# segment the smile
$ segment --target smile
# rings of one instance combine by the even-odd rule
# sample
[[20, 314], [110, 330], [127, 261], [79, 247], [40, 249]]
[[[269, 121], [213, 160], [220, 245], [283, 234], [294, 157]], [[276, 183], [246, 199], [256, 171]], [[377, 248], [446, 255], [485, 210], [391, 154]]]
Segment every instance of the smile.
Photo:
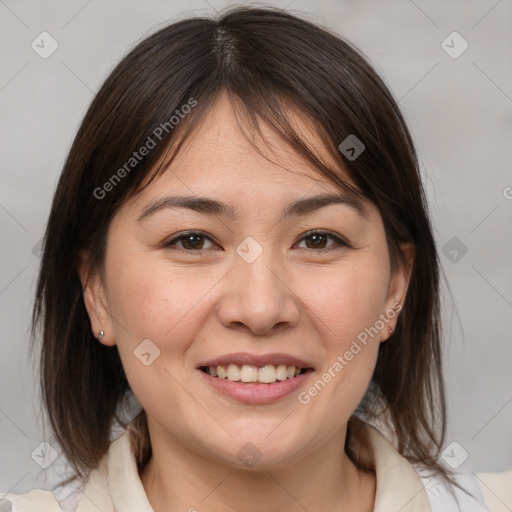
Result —
[[[205, 381], [209, 388], [217, 394], [223, 395], [235, 400], [240, 403], [244, 404], [261, 405], [277, 401], [289, 395], [304, 385], [314, 371], [311, 367], [306, 369], [295, 367], [286, 367], [287, 374], [284, 380], [277, 380], [277, 372], [283, 377], [284, 371], [278, 367], [272, 369], [276, 374], [276, 378], [270, 382], [266, 383], [258, 381], [244, 382], [238, 376], [238, 380], [230, 380], [228, 377], [228, 372], [234, 379], [237, 375], [237, 371], [241, 376], [243, 369], [243, 365], [241, 368], [236, 365], [236, 369], [229, 370], [230, 364], [225, 369], [226, 377], [212, 376], [210, 367], [202, 367], [198, 368], [198, 373]], [[256, 367], [258, 375], [261, 369], [263, 370], [261, 379], [264, 379], [267, 371], [270, 379], [272, 370]], [[292, 378], [288, 376], [289, 368], [292, 368], [295, 374]], [[213, 368], [213, 372], [218, 371], [219, 366]], [[254, 371], [252, 371], [252, 378], [254, 378]], [[224, 368], [221, 364], [220, 367]]]
[[260, 367], [246, 364], [243, 365], [229, 364], [228, 365], [206, 366], [199, 368], [204, 372], [214, 377], [222, 379], [226, 379], [233, 382], [269, 384], [293, 378], [306, 372], [307, 368], [301, 368], [284, 364], [276, 365], [271, 364]]

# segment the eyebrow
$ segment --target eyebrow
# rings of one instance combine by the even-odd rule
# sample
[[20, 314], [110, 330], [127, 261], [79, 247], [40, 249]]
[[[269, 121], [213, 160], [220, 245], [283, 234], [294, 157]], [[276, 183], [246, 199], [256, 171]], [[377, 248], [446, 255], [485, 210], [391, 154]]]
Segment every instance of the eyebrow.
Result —
[[[183, 208], [192, 210], [205, 215], [216, 216], [224, 216], [230, 218], [237, 218], [237, 213], [233, 206], [211, 198], [195, 196], [169, 196], [160, 199], [146, 206], [138, 219], [139, 222], [161, 210]], [[290, 203], [282, 210], [280, 220], [283, 220], [291, 216], [302, 216], [330, 205], [339, 204], [347, 205], [356, 211], [359, 216], [369, 221], [369, 215], [361, 200], [355, 197], [339, 194], [322, 194], [299, 199]]]

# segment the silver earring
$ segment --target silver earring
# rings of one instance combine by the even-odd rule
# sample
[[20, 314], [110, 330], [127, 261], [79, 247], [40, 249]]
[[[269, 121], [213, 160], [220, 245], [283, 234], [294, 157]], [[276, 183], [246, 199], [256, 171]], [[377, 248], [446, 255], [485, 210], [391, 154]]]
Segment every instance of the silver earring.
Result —
[[97, 338], [100, 342], [101, 340], [102, 339], [104, 335], [104, 331], [102, 330], [98, 332], [98, 334]]
[[388, 331], [390, 336], [393, 332], [393, 328], [390, 326], [388, 326]]

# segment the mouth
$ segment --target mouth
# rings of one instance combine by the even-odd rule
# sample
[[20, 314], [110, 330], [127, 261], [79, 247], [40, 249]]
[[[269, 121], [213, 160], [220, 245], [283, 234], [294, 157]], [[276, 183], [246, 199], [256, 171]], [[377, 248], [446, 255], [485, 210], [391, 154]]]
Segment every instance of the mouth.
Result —
[[216, 392], [243, 404], [264, 405], [283, 399], [307, 384], [315, 370], [310, 363], [302, 359], [286, 354], [281, 353], [263, 354], [235, 353], [222, 356], [214, 359], [201, 361], [197, 367], [198, 372], [208, 387]]
[[216, 378], [241, 383], [271, 384], [295, 378], [306, 373], [313, 371], [313, 368], [302, 368], [291, 365], [287, 365], [283, 364], [277, 365], [270, 364], [259, 367], [254, 365], [240, 365], [232, 363], [226, 365], [204, 366], [198, 368], [208, 375]]

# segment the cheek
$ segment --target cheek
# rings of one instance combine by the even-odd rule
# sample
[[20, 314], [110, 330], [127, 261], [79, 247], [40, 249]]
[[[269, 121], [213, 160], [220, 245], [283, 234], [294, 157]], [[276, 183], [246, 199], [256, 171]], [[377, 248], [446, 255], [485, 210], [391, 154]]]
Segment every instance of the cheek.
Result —
[[155, 393], [156, 389], [167, 389], [171, 391], [166, 399], [167, 409], [171, 410], [176, 404], [173, 397], [180, 394], [177, 369], [183, 366], [187, 349], [195, 338], [202, 322], [196, 316], [201, 312], [197, 304], [211, 286], [202, 285], [200, 279], [190, 285], [190, 272], [186, 278], [185, 273], [173, 272], [161, 262], [157, 262], [141, 253], [134, 252], [130, 254], [119, 251], [112, 251], [107, 260], [107, 269], [109, 280], [109, 303], [116, 343], [127, 379], [131, 389], [145, 410], [154, 410], [162, 407], [161, 396]]
[[142, 338], [154, 336], [155, 341], [164, 339], [166, 334], [170, 332], [179, 323], [188, 316], [208, 289], [208, 283], [199, 278], [191, 280], [191, 273], [170, 268], [164, 261], [152, 259], [148, 254], [134, 252], [127, 256], [117, 258], [113, 252], [110, 259], [109, 282], [110, 295], [112, 299], [111, 310], [118, 320], [126, 326], [126, 331], [132, 336]]
[[[122, 250], [113, 250], [107, 256], [107, 268], [109, 295], [109, 305], [113, 320], [113, 326], [116, 342], [127, 377], [134, 392], [139, 389], [142, 397], [155, 386], [162, 385], [163, 380], [171, 380], [169, 373], [174, 374], [189, 363], [187, 359], [188, 350], [199, 335], [211, 306], [209, 299], [220, 276], [205, 267], [191, 270], [192, 267], [171, 267], [165, 259], [153, 257], [151, 253], [126, 248]], [[158, 356], [146, 367], [138, 356], [146, 346]]]
[[312, 314], [313, 322], [316, 318], [318, 328], [325, 334], [324, 339], [329, 340], [329, 344], [340, 351], [344, 351], [359, 334], [374, 325], [384, 311], [387, 294], [388, 278], [386, 265], [374, 260], [371, 264], [360, 264], [348, 265], [327, 273], [323, 276], [319, 274], [315, 276], [314, 286], [303, 286], [303, 296], [306, 297], [305, 302]]
[[315, 323], [315, 329], [320, 332], [325, 356], [325, 365], [319, 373], [318, 380], [306, 391], [307, 395], [302, 397], [303, 401], [312, 400], [318, 408], [332, 411], [335, 416], [347, 419], [357, 407], [366, 392], [374, 370], [380, 344], [380, 337], [375, 325], [383, 311], [387, 295], [388, 277], [386, 262], [374, 257], [368, 257], [365, 262], [363, 258], [351, 265], [347, 265], [323, 277], [319, 275], [315, 279], [315, 287], [309, 287], [307, 302], [312, 312], [311, 317]]

